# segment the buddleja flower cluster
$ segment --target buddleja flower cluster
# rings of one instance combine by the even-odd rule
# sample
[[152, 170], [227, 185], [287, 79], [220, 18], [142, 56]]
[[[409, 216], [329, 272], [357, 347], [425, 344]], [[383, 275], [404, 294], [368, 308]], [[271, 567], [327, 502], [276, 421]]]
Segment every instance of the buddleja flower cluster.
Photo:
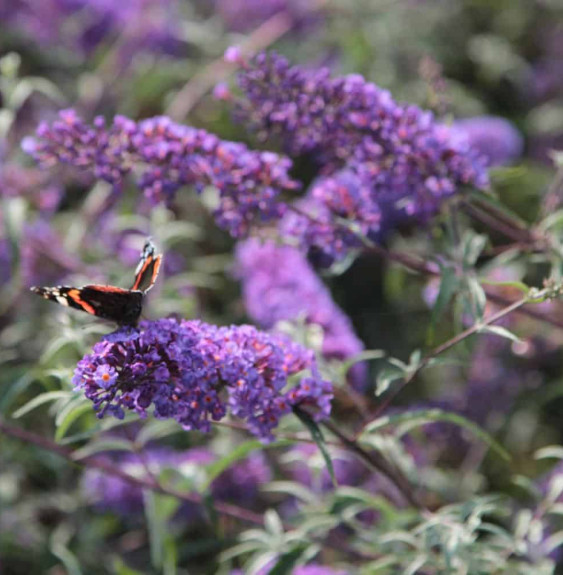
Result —
[[153, 202], [171, 202], [177, 190], [184, 185], [192, 185], [200, 192], [207, 186], [214, 186], [219, 192], [219, 204], [215, 214], [218, 224], [236, 236], [245, 235], [253, 224], [280, 217], [285, 206], [276, 200], [281, 191], [296, 188], [296, 183], [287, 175], [291, 164], [288, 159], [269, 152], [252, 151], [240, 143], [225, 141], [205, 131], [177, 124], [166, 117], [157, 117], [136, 122], [122, 116], [116, 116], [111, 126], [107, 127], [103, 118], [96, 118], [92, 126], [87, 125], [71, 110], [60, 111], [60, 119], [49, 125], [44, 123], [37, 130], [38, 139], [27, 138], [23, 148], [44, 166], [49, 167], [62, 163], [94, 172], [95, 176], [107, 181], [119, 189], [126, 175], [135, 168], [139, 168], [141, 173], [138, 183], [147, 198]]
[[251, 326], [218, 327], [198, 321], [177, 321], [173, 319], [141, 322], [139, 330], [121, 329], [108, 336], [94, 346], [93, 353], [85, 356], [78, 364], [73, 380], [75, 387], [84, 390], [86, 397], [92, 400], [99, 417], [109, 414], [123, 419], [125, 410], [131, 410], [146, 418], [150, 408], [156, 419], [176, 419], [186, 430], [210, 431], [210, 421], [220, 421], [228, 412], [245, 420], [250, 431], [265, 441], [273, 439], [272, 432], [282, 416], [297, 408], [306, 411], [317, 420], [329, 416], [332, 394], [332, 386], [319, 375], [312, 352], [281, 335], [263, 333]]
[[[342, 360], [352, 358], [364, 350], [363, 344], [356, 334], [350, 320], [332, 299], [329, 291], [316, 274], [302, 253], [292, 246], [280, 245], [272, 241], [262, 242], [254, 237], [238, 243], [235, 255], [236, 261], [236, 275], [240, 277], [246, 310], [251, 319], [266, 329], [273, 328], [278, 322], [303, 319], [306, 323], [320, 326], [323, 331], [322, 352], [325, 357]], [[366, 378], [365, 364], [356, 364], [350, 372], [351, 382], [357, 387], [362, 387]]]
[[[437, 122], [432, 114], [412, 105], [403, 105], [394, 101], [389, 92], [367, 82], [359, 75], [331, 78], [328, 69], [307, 70], [289, 64], [286, 59], [274, 53], [262, 53], [248, 62], [236, 59], [243, 66], [237, 80], [246, 98], [238, 102], [236, 116], [263, 139], [273, 136], [280, 137], [290, 155], [310, 155], [318, 162], [323, 178], [317, 182], [308, 198], [310, 204], [321, 204], [320, 215], [321, 230], [327, 224], [323, 209], [331, 215], [333, 222], [342, 217], [360, 226], [360, 231], [375, 239], [398, 221], [414, 217], [420, 222], [435, 213], [443, 200], [457, 192], [461, 186], [485, 187], [488, 183], [485, 160], [461, 138], [452, 136], [450, 128]], [[292, 231], [306, 246], [317, 235], [293, 217], [293, 224], [285, 227], [286, 234]], [[325, 251], [329, 259], [339, 259], [344, 251], [338, 246], [342, 242], [347, 243], [347, 237], [337, 236], [335, 246], [316, 241], [313, 245]], [[232, 49], [228, 55], [233, 60]]]

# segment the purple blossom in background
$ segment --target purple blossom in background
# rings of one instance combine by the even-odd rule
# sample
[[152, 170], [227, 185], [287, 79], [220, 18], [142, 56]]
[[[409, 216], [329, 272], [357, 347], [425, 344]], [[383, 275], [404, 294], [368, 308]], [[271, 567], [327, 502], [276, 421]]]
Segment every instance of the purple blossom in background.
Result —
[[279, 227], [281, 235], [297, 241], [301, 250], [307, 252], [317, 266], [326, 267], [344, 258], [352, 250], [359, 250], [362, 246], [361, 236], [373, 239], [377, 238], [380, 227], [381, 214], [379, 206], [373, 199], [369, 183], [352, 170], [348, 169], [337, 172], [332, 176], [321, 178], [314, 183], [305, 198], [297, 202], [283, 217]]
[[[299, 250], [290, 246], [277, 244], [272, 241], [263, 242], [252, 238], [239, 243], [236, 249], [236, 274], [241, 280], [245, 307], [250, 318], [266, 329], [273, 328], [278, 321], [303, 319], [307, 324], [319, 325], [323, 330], [322, 352], [325, 357], [343, 360], [354, 357], [364, 350], [364, 346], [355, 333], [350, 320], [332, 299], [330, 293]], [[366, 384], [366, 364], [356, 364], [350, 371], [352, 381], [359, 389]]]
[[252, 30], [270, 18], [279, 13], [285, 14], [291, 18], [295, 26], [311, 18], [311, 13], [316, 3], [312, 0], [215, 0], [215, 6], [217, 12], [231, 31], [242, 32]]
[[499, 166], [509, 164], [515, 160], [523, 153], [523, 138], [511, 123], [503, 118], [492, 116], [481, 116], [454, 121], [452, 128], [453, 133], [463, 138], [487, 160], [489, 166]]
[[[298, 407], [309, 412], [317, 420], [327, 417], [330, 412], [333, 387], [318, 374], [313, 353], [283, 336], [261, 332], [250, 326], [217, 327], [197, 321], [162, 320], [142, 322], [139, 330], [121, 329], [107, 336], [94, 346], [92, 354], [88, 354], [78, 363], [73, 380], [75, 387], [84, 390], [86, 397], [92, 400], [99, 418], [109, 414], [123, 419], [125, 410], [133, 411], [146, 418], [150, 406], [157, 419], [175, 419], [187, 430], [196, 429], [205, 432], [210, 430], [210, 420], [219, 421], [230, 411], [232, 415], [245, 419], [249, 430], [265, 442], [273, 439], [272, 431], [278, 424], [281, 417]], [[300, 379], [288, 388], [289, 379], [299, 374]], [[100, 366], [108, 366], [105, 373], [100, 375]]]
[[52, 214], [57, 208], [62, 197], [63, 191], [60, 186], [50, 182], [40, 170], [27, 168], [11, 163], [0, 164], [0, 197], [9, 198], [24, 197], [38, 210], [40, 214], [47, 216]]
[[128, 61], [137, 53], [146, 50], [157, 52], [172, 53], [177, 52], [181, 44], [180, 39], [181, 30], [178, 25], [178, 0], [128, 0], [124, 2], [115, 2], [108, 0], [0, 0], [0, 20], [14, 30], [22, 33], [38, 43], [58, 47], [65, 46], [82, 55], [88, 55], [104, 42], [117, 44], [119, 58], [123, 64]]
[[[210, 491], [214, 498], [223, 501], [239, 501], [250, 507], [256, 502], [261, 484], [271, 479], [271, 471], [263, 454], [256, 452], [230, 466], [211, 482]], [[193, 448], [184, 452], [163, 448], [151, 448], [145, 450], [142, 455], [122, 452], [114, 456], [108, 455], [103, 456], [109, 463], [118, 464], [121, 470], [135, 477], [148, 477], [147, 466], [152, 474], [157, 475], [166, 470], [181, 470], [182, 467], [191, 465], [199, 467], [210, 465], [218, 459], [210, 450], [203, 448]], [[89, 468], [83, 476], [82, 489], [86, 496], [100, 508], [115, 511], [123, 515], [128, 515], [143, 512], [143, 496], [142, 489], [116, 476], [105, 473], [99, 469]], [[177, 519], [194, 520], [201, 516], [197, 505], [184, 502], [177, 513]]]
[[107, 128], [102, 118], [97, 118], [92, 126], [88, 126], [71, 109], [60, 112], [60, 119], [50, 125], [42, 124], [37, 131], [38, 139], [25, 139], [22, 147], [45, 167], [51, 167], [60, 163], [91, 171], [98, 177], [107, 181], [119, 189], [123, 183], [124, 177], [136, 167], [144, 166], [138, 184], [151, 203], [171, 202], [177, 190], [184, 185], [194, 185], [199, 192], [207, 186], [214, 186], [219, 192], [219, 204], [215, 212], [217, 223], [237, 237], [246, 234], [252, 225], [281, 217], [285, 205], [278, 201], [279, 192], [295, 189], [298, 185], [287, 176], [291, 163], [288, 159], [269, 152], [251, 151], [244, 144], [221, 140], [216, 136], [205, 131], [177, 124], [163, 116], [136, 122], [121, 116], [116, 116], [111, 126]]
[[[414, 106], [396, 103], [388, 92], [366, 81], [359, 75], [331, 78], [328, 69], [308, 70], [295, 66], [279, 55], [262, 53], [247, 62], [242, 61], [238, 81], [244, 95], [237, 105], [235, 113], [238, 119], [255, 131], [261, 140], [279, 136], [290, 155], [310, 155], [316, 160], [324, 177], [313, 191], [314, 198], [327, 207], [332, 217], [351, 218], [350, 223], [359, 225], [359, 232], [374, 236], [393, 227], [402, 220], [414, 219], [423, 223], [438, 210], [443, 200], [459, 191], [462, 186], [487, 187], [488, 179], [484, 159], [458, 135], [454, 136], [448, 127], [436, 122], [432, 114]], [[326, 248], [328, 260], [341, 257], [341, 252], [330, 245]]]
[[20, 246], [20, 257], [21, 277], [24, 286], [29, 287], [36, 285], [46, 285], [60, 283], [63, 277], [73, 272], [80, 270], [83, 266], [75, 256], [68, 253], [64, 247], [62, 240], [57, 233], [47, 221], [39, 220], [24, 226]]
[[[308, 565], [295, 567], [292, 571], [292, 575], [351, 575], [349, 571], [339, 570], [329, 567], [322, 566], [314, 563]], [[273, 567], [275, 566], [275, 562], [273, 561], [256, 572], [256, 575], [268, 575]], [[244, 575], [245, 571], [238, 569], [230, 571], [230, 575]]]

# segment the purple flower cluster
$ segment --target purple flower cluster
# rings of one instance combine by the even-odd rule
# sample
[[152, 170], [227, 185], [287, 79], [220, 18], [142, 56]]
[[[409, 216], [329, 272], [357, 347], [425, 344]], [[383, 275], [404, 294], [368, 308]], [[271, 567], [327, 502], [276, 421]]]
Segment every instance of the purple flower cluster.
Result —
[[264, 441], [273, 440], [272, 431], [278, 424], [281, 417], [298, 407], [307, 411], [316, 419], [326, 418], [331, 410], [332, 386], [319, 376], [313, 353], [283, 336], [261, 332], [250, 326], [217, 327], [198, 321], [177, 321], [173, 319], [142, 322], [139, 330], [121, 329], [107, 336], [94, 346], [92, 354], [87, 355], [78, 363], [73, 380], [74, 385], [92, 400], [99, 417], [110, 414], [123, 419], [125, 409], [134, 411], [146, 418], [150, 406], [155, 417], [161, 419], [175, 418], [186, 430], [210, 431], [210, 420], [218, 421], [225, 417], [228, 408], [232, 415], [245, 419], [249, 430]]
[[[223, 501], [241, 501], [250, 506], [257, 501], [260, 485], [271, 479], [271, 471], [262, 452], [255, 452], [244, 459], [236, 462], [214, 479], [210, 487], [211, 494], [217, 499]], [[142, 455], [120, 452], [118, 457], [109, 454], [103, 456], [108, 462], [119, 465], [121, 470], [135, 477], [149, 478], [147, 468], [153, 474], [157, 475], [168, 469], [180, 469], [186, 466], [193, 465], [198, 467], [210, 465], [218, 459], [210, 450], [203, 448], [193, 448], [185, 452], [180, 452], [164, 448], [149, 448]], [[100, 507], [126, 515], [140, 512], [143, 508], [143, 496], [142, 489], [118, 477], [107, 474], [97, 469], [89, 468], [84, 475], [82, 486], [84, 493]], [[193, 504], [183, 504], [178, 513], [179, 518], [188, 520], [198, 517], [198, 509]]]
[[[261, 53], [248, 62], [240, 61], [242, 67], [238, 80], [245, 97], [237, 104], [236, 115], [263, 139], [278, 135], [291, 155], [307, 154], [316, 159], [325, 177], [307, 199], [324, 206], [336, 217], [349, 219], [360, 226], [359, 232], [371, 235], [394, 226], [396, 222], [413, 217], [423, 222], [438, 210], [443, 200], [454, 194], [463, 186], [485, 187], [488, 183], [484, 159], [456, 134], [455, 138], [448, 127], [436, 122], [432, 114], [415, 106], [396, 103], [388, 92], [366, 81], [359, 75], [331, 78], [328, 69], [308, 70], [294, 66], [280, 55]], [[340, 256], [340, 252], [326, 245], [327, 257], [334, 259]]]
[[58, 282], [66, 275], [82, 268], [81, 264], [77, 258], [65, 250], [62, 240], [52, 226], [46, 220], [39, 219], [33, 223], [25, 225], [23, 229], [22, 239], [20, 243], [20, 266], [23, 285], [30, 287], [34, 285], [50, 284]]
[[224, 21], [227, 27], [231, 30], [239, 32], [244, 32], [255, 28], [270, 18], [277, 14], [282, 13], [290, 17], [295, 24], [300, 24], [310, 19], [312, 10], [315, 8], [315, 3], [310, 0], [216, 0], [215, 4], [217, 13]]
[[130, 60], [135, 53], [143, 49], [168, 53], [173, 52], [179, 47], [180, 30], [178, 26], [178, 8], [176, 0], [163, 0], [156, 2], [149, 0], [129, 0], [125, 2], [114, 2], [109, 0], [0, 0], [0, 20], [13, 29], [24, 34], [39, 43], [59, 47], [63, 45], [73, 49], [76, 54], [89, 54], [105, 41], [113, 42], [119, 34], [119, 55], [121, 60]]
[[236, 236], [245, 235], [252, 225], [280, 217], [285, 205], [277, 200], [281, 191], [295, 189], [298, 185], [287, 176], [291, 161], [274, 153], [249, 150], [244, 144], [222, 140], [206, 131], [177, 124], [166, 117], [157, 117], [136, 122], [121, 116], [116, 116], [111, 126], [107, 127], [103, 118], [96, 118], [92, 126], [87, 125], [71, 109], [60, 112], [60, 119], [50, 125], [42, 124], [37, 131], [38, 139], [24, 139], [24, 149], [43, 165], [49, 167], [60, 163], [95, 172], [95, 176], [109, 182], [119, 189], [125, 176], [136, 167], [143, 169], [138, 184], [149, 199], [155, 203], [162, 201], [171, 202], [177, 190], [184, 185], [194, 185], [199, 192], [211, 185], [219, 191], [219, 201], [215, 214], [218, 224]]
[[[238, 243], [236, 251], [236, 274], [241, 280], [245, 306], [249, 316], [264, 328], [271, 329], [278, 321], [303, 319], [306, 323], [320, 326], [323, 331], [322, 353], [326, 358], [348, 359], [363, 351], [364, 346], [356, 335], [349, 319], [332, 299], [330, 293], [311, 267], [302, 253], [294, 247], [276, 244], [272, 241], [261, 242], [257, 239], [249, 239]], [[358, 364], [351, 369], [351, 381], [358, 387], [365, 385], [366, 373], [366, 364]]]
[[523, 150], [523, 141], [522, 137], [512, 124], [503, 118], [491, 116], [481, 116], [454, 121], [452, 131], [467, 141], [475, 149], [487, 159], [488, 165], [493, 166], [499, 166], [511, 163], [520, 156]]

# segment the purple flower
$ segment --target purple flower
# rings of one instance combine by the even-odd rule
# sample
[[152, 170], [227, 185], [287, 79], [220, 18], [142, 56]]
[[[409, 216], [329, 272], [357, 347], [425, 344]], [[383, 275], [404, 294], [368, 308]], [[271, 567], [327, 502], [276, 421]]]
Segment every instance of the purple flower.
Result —
[[81, 268], [80, 262], [65, 250], [61, 239], [49, 223], [43, 220], [37, 220], [36, 222], [24, 226], [20, 250], [20, 257], [21, 273], [23, 284], [28, 287], [35, 285], [54, 284], [60, 281], [66, 275]]
[[520, 156], [523, 150], [523, 138], [509, 121], [499, 117], [489, 116], [481, 116], [454, 121], [452, 128], [453, 132], [468, 141], [471, 146], [487, 159], [488, 165], [497, 166], [509, 164]]
[[[328, 69], [308, 70], [295, 66], [279, 55], [262, 53], [243, 65], [238, 79], [245, 98], [237, 103], [236, 116], [256, 132], [261, 139], [278, 135], [291, 155], [308, 155], [316, 160], [324, 177], [312, 192], [314, 199], [326, 207], [329, 212], [320, 216], [322, 226], [335, 225], [343, 218], [351, 225], [359, 226], [357, 232], [371, 236], [387, 231], [402, 221], [413, 219], [423, 223], [438, 210], [443, 200], [459, 191], [462, 186], [486, 187], [489, 183], [484, 160], [464, 141], [447, 127], [435, 121], [433, 115], [416, 107], [395, 102], [388, 92], [366, 81], [359, 75], [331, 78]], [[328, 261], [342, 256], [347, 252], [330, 244], [325, 251]]]
[[[349, 319], [332, 299], [330, 293], [299, 250], [287, 245], [279, 245], [271, 241], [261, 242], [256, 239], [250, 239], [238, 243], [236, 251], [236, 275], [241, 279], [244, 301], [248, 315], [263, 328], [270, 329], [279, 321], [303, 319], [306, 323], [320, 326], [323, 331], [322, 353], [326, 358], [348, 359], [363, 351], [364, 346], [356, 335]], [[356, 386], [361, 387], [365, 384], [366, 374], [366, 364], [359, 364], [353, 367], [352, 380]]]
[[60, 112], [60, 119], [51, 125], [43, 124], [38, 129], [38, 139], [25, 139], [22, 145], [25, 151], [31, 154], [44, 166], [66, 164], [94, 172], [96, 176], [109, 182], [119, 189], [126, 175], [136, 166], [144, 166], [138, 184], [150, 202], [171, 202], [177, 190], [184, 185], [194, 185], [199, 192], [209, 185], [218, 189], [219, 199], [215, 214], [218, 224], [237, 236], [246, 234], [252, 225], [281, 217], [285, 205], [277, 200], [281, 191], [296, 189], [296, 184], [287, 174], [292, 162], [271, 152], [252, 151], [240, 143], [224, 141], [205, 131], [177, 124], [163, 116], [136, 122], [121, 116], [116, 116], [112, 125], [106, 128], [103, 118], [97, 118], [92, 126], [87, 126], [71, 109]]
[[250, 326], [217, 327], [197, 321], [164, 320], [142, 322], [139, 330], [121, 329], [95, 344], [92, 354], [87, 355], [78, 363], [73, 380], [75, 387], [84, 390], [86, 397], [92, 400], [99, 418], [107, 413], [122, 419], [127, 409], [146, 417], [149, 409], [157, 419], [176, 419], [186, 430], [210, 431], [210, 420], [219, 421], [230, 410], [231, 414], [246, 420], [249, 430], [264, 441], [273, 439], [272, 431], [278, 424], [280, 418], [296, 407], [306, 410], [317, 420], [329, 416], [333, 387], [319, 376], [312, 352], [280, 335], [263, 333]]
[[320, 267], [325, 267], [336, 261], [343, 259], [352, 250], [359, 250], [362, 246], [361, 236], [376, 239], [380, 230], [381, 211], [379, 206], [373, 199], [369, 182], [350, 169], [337, 172], [333, 176], [321, 178], [315, 182], [305, 198], [296, 203], [281, 220], [279, 228], [282, 236], [296, 240], [300, 248], [308, 253], [310, 258]]
[[135, 54], [143, 50], [169, 53], [177, 51], [180, 45], [179, 37], [177, 1], [173, 0], [163, 0], [156, 2], [149, 0], [130, 0], [121, 3], [104, 0], [40, 0], [32, 1], [11, 0], [7, 2], [0, 2], [0, 20], [41, 44], [70, 47], [77, 55], [87, 55], [97, 48], [102, 42], [115, 42], [115, 37], [119, 34], [118, 50], [117, 54], [121, 62], [129, 62]]

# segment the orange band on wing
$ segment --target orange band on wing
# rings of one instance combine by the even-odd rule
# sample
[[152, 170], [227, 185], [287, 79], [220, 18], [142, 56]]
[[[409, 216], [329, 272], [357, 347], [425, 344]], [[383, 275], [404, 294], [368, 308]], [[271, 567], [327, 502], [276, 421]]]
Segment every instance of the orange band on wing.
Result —
[[80, 298], [80, 291], [77, 289], [70, 289], [67, 294], [70, 299], [81, 306], [83, 310], [93, 315], [96, 315], [96, 311], [94, 307], [86, 302]]

